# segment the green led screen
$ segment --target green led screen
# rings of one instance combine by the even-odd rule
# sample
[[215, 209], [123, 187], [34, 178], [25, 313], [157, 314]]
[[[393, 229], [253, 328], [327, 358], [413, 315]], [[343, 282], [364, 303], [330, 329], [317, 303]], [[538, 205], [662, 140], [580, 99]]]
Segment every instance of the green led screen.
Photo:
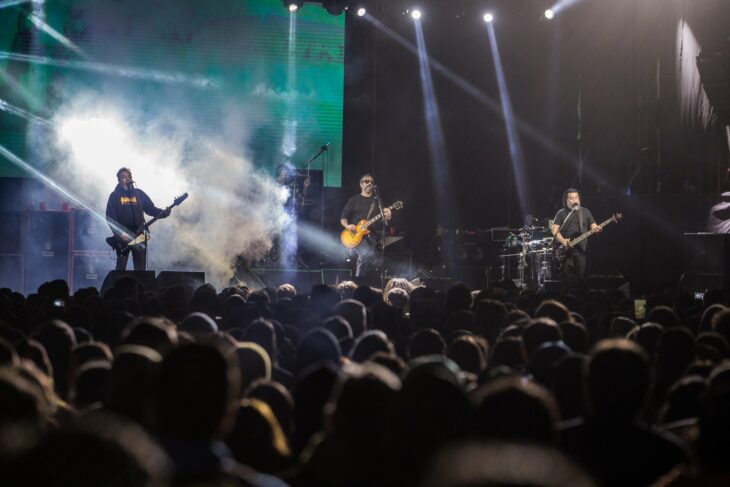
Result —
[[[200, 135], [220, 134], [234, 112], [242, 121], [240, 155], [272, 174], [275, 166], [286, 162], [299, 168], [325, 144], [331, 143], [327, 156], [316, 159], [311, 169], [324, 169], [326, 186], [341, 186], [341, 165], [344, 65], [344, 16], [331, 16], [318, 4], [308, 4], [292, 17], [279, 0], [48, 0], [44, 3], [25, 3], [0, 9], [0, 98], [6, 105], [0, 104], [0, 144], [43, 171], [41, 159], [36, 157], [40, 137], [29, 137], [28, 113], [50, 120], [61, 107], [67, 107], [79, 96], [111, 100], [126, 111], [133, 127], [153, 124], [158, 113], [172, 113], [188, 121]], [[0, 156], [0, 176], [26, 176], [25, 172]], [[73, 43], [64, 45], [64, 38]]]

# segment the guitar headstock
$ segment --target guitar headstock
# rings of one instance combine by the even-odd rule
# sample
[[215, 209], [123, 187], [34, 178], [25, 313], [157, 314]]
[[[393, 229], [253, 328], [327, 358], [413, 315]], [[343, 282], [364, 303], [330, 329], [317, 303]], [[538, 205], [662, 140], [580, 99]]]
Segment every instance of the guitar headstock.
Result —
[[622, 220], [623, 216], [622, 213], [614, 213], [612, 217], [612, 219], [614, 222], [618, 222], [618, 221]]
[[395, 202], [390, 206], [391, 211], [392, 210], [398, 210], [402, 209], [404, 205], [402, 201], [399, 200]]
[[179, 205], [188, 198], [188, 193], [184, 193], [184, 194], [178, 196], [174, 199], [173, 206], [177, 206]]

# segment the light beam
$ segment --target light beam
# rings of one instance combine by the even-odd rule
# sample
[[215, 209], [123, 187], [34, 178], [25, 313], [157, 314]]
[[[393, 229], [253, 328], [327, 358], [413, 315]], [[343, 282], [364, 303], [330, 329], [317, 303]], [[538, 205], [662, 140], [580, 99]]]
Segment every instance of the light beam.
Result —
[[86, 53], [70, 40], [49, 25], [37, 14], [30, 14], [28, 17], [35, 26], [66, 47], [71, 50], [84, 59], [88, 59]]
[[198, 76], [189, 76], [183, 73], [167, 72], [151, 69], [112, 65], [103, 63], [74, 60], [66, 60], [28, 54], [22, 54], [5, 51], [0, 51], [0, 60], [4, 59], [32, 64], [50, 66], [95, 72], [129, 78], [176, 84], [187, 84], [200, 89], [216, 88], [220, 87], [220, 83], [210, 78]]
[[[445, 77], [478, 102], [497, 115], [503, 116], [501, 104], [486, 94], [478, 88], [435, 59], [429, 58], [428, 62], [431, 68]], [[552, 154], [556, 155], [556, 161], [577, 167], [578, 163], [574, 154], [560, 146], [533, 126], [518, 117], [515, 117], [515, 124], [522, 133]], [[365, 18], [393, 40], [413, 54], [418, 55], [418, 50], [416, 46], [394, 31], [378, 19], [366, 13]], [[604, 177], [588, 166], [585, 170], [587, 176], [602, 186], [612, 187]]]
[[414, 24], [416, 33], [420, 74], [424, 107], [424, 115], [426, 123], [431, 167], [438, 200], [440, 204], [438, 208], [440, 221], [452, 221], [455, 216], [454, 210], [452, 185], [448, 167], [449, 166], [445, 138], [443, 132], [438, 104], [436, 97], [429, 65], [426, 45], [421, 22], [417, 20]]
[[508, 139], [509, 149], [518, 197], [522, 216], [531, 212], [531, 206], [529, 198], [530, 193], [524, 165], [524, 158], [521, 144], [515, 121], [514, 113], [503, 67], [493, 24], [488, 22], [487, 26], [489, 38], [498, 85], [503, 113]]

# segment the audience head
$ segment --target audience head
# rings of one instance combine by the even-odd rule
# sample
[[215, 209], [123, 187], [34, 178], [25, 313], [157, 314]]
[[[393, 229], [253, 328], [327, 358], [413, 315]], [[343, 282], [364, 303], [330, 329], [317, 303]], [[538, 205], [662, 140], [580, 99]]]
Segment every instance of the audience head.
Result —
[[230, 430], [236, 410], [240, 387], [240, 373], [232, 349], [215, 341], [203, 343], [191, 343], [180, 346], [164, 357], [160, 366], [156, 388], [156, 425], [161, 437], [168, 440], [207, 441], [224, 436]]
[[557, 440], [557, 423], [559, 419], [558, 407], [552, 395], [543, 387], [528, 380], [517, 378], [499, 378], [482, 386], [474, 393], [476, 404], [476, 427], [480, 437], [492, 441], [516, 441], [554, 444]]
[[644, 404], [649, 384], [649, 363], [645, 352], [637, 345], [629, 340], [621, 339], [612, 339], [599, 342], [590, 352], [586, 372], [588, 396], [592, 414], [598, 419], [614, 422], [628, 422], [633, 421]]

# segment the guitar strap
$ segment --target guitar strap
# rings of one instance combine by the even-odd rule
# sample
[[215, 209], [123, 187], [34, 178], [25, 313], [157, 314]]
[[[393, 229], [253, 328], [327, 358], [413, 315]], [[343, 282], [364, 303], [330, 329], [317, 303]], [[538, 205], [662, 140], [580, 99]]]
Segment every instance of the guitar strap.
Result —
[[570, 211], [568, 215], [565, 219], [562, 224], [559, 228], [558, 233], [560, 233], [567, 223], [569, 219], [572, 215], [574, 212], [575, 211]]
[[375, 207], [375, 201], [372, 201], [369, 210], [365, 218], [365, 220], [369, 220], [372, 213]]

